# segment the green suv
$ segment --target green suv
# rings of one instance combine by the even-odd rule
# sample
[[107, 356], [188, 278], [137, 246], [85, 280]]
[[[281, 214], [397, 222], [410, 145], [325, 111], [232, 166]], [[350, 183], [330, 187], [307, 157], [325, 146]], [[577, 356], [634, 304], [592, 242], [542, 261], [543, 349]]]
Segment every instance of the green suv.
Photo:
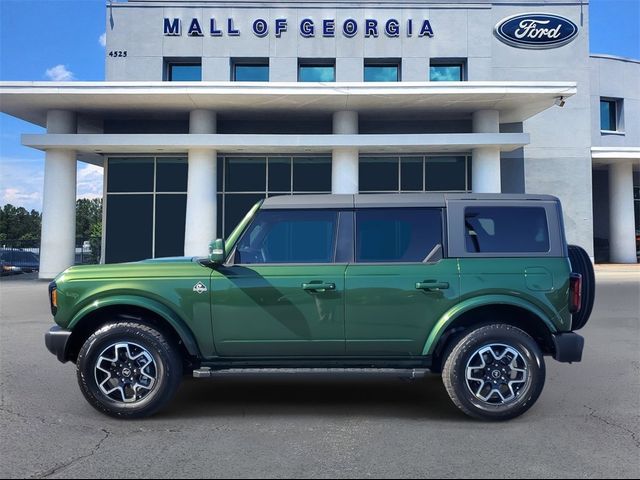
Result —
[[387, 195], [320, 195], [272, 197], [254, 206], [226, 240], [214, 240], [208, 258], [164, 258], [124, 264], [71, 267], [50, 283], [50, 302], [56, 324], [45, 336], [46, 346], [61, 362], [75, 361], [81, 390], [92, 406], [109, 415], [130, 419], [151, 415], [171, 401], [184, 373], [200, 378], [247, 373], [349, 374], [374, 373], [418, 377], [429, 371], [441, 374], [451, 399], [466, 415], [496, 421], [516, 417], [530, 408], [541, 393], [545, 377], [545, 354], [561, 362], [580, 362], [584, 343], [574, 331], [585, 325], [593, 307], [594, 283], [592, 264], [583, 249], [566, 245], [560, 201], [552, 196], [451, 194], [395, 194]]

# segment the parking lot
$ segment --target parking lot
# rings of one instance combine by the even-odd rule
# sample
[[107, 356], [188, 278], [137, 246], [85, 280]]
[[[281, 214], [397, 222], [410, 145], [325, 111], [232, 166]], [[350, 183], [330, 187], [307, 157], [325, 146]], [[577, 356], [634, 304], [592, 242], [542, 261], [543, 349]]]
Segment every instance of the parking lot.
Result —
[[46, 298], [47, 284], [25, 276], [0, 280], [0, 377], [1, 398], [0, 476], [5, 477], [323, 477], [523, 477], [638, 478], [640, 470], [640, 269], [611, 267], [599, 271], [596, 305], [593, 317], [585, 329], [586, 347], [583, 363], [571, 365], [547, 361], [547, 385], [538, 403], [524, 416], [507, 423], [496, 424], [474, 421], [464, 416], [450, 402], [438, 377], [409, 381], [373, 378], [351, 379], [289, 379], [233, 378], [221, 380], [186, 380], [169, 408], [155, 417], [144, 421], [119, 421], [101, 415], [86, 403], [76, 384], [74, 364], [61, 364], [44, 348], [43, 335], [52, 322]]

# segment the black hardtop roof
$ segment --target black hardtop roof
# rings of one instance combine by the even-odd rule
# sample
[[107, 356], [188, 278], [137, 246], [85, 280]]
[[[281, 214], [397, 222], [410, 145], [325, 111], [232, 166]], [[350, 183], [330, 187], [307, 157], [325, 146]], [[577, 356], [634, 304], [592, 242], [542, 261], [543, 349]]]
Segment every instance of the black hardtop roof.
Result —
[[477, 201], [546, 201], [559, 202], [556, 197], [549, 195], [515, 194], [489, 194], [467, 193], [393, 193], [389, 194], [359, 194], [289, 195], [276, 196], [266, 199], [262, 205], [261, 209], [304, 209], [327, 208], [367, 208], [420, 207], [444, 207], [446, 203], [453, 200]]

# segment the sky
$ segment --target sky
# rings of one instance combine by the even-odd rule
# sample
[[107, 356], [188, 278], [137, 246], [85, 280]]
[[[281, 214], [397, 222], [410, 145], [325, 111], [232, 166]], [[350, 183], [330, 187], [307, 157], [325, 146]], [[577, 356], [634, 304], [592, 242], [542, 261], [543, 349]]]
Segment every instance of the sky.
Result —
[[[30, 80], [35, 81], [99, 81], [104, 79], [104, 38], [106, 23], [106, 0], [0, 0], [0, 81]], [[44, 170], [44, 152], [20, 146], [21, 133], [40, 133], [44, 129], [0, 113], [0, 206], [7, 203], [41, 211]], [[591, 52], [640, 59], [640, 0], [591, 0], [589, 7]], [[78, 162], [78, 198], [94, 198], [102, 196], [102, 168]]]

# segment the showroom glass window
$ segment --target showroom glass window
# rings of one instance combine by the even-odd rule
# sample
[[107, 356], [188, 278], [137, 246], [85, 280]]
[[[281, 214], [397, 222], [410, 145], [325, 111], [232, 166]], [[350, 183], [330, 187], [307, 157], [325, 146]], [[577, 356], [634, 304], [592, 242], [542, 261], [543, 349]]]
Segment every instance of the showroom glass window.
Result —
[[392, 155], [361, 155], [359, 163], [359, 192], [364, 193], [432, 192], [465, 192], [471, 189], [471, 157], [464, 155], [408, 155], [404, 156]]
[[106, 263], [133, 261], [150, 258], [184, 255], [184, 224], [186, 212], [186, 198], [188, 167], [186, 157], [112, 157], [107, 160], [107, 179], [105, 259]]
[[331, 193], [331, 157], [327, 155], [289, 156], [285, 155], [263, 156], [234, 156], [222, 156], [218, 158], [218, 235], [225, 238], [256, 202], [267, 197], [282, 195], [303, 194], [322, 194]]

